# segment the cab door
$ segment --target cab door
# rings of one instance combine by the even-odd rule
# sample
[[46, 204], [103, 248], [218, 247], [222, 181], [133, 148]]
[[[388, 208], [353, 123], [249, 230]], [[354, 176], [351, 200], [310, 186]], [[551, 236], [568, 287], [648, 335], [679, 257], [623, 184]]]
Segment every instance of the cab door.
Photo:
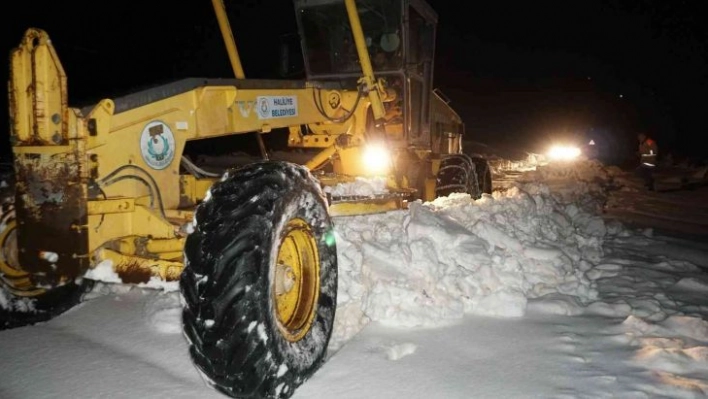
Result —
[[428, 4], [420, 0], [410, 0], [405, 2], [404, 17], [405, 32], [404, 37], [405, 51], [406, 99], [407, 104], [405, 111], [406, 127], [409, 144], [426, 148], [430, 148], [431, 142], [431, 109], [430, 102], [432, 90], [434, 52], [437, 15]]

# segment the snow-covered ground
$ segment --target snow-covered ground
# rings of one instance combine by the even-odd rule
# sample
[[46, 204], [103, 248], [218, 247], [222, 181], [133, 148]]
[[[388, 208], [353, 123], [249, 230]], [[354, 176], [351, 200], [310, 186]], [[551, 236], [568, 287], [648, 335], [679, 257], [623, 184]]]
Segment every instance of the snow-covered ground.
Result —
[[[408, 210], [368, 216], [335, 218], [340, 272], [337, 315], [327, 363], [296, 391], [294, 398], [493, 398], [704, 397], [708, 396], [708, 237], [697, 230], [679, 237], [662, 235], [669, 229], [651, 229], [655, 216], [675, 221], [687, 216], [686, 203], [639, 190], [633, 178], [616, 169], [588, 161], [571, 164], [540, 164], [536, 162], [506, 162], [495, 175], [501, 189], [474, 202], [467, 195], [454, 195], [428, 203], [413, 203]], [[84, 397], [129, 398], [224, 397], [206, 386], [191, 364], [180, 328], [180, 300], [178, 292], [106, 283], [98, 285], [85, 302], [50, 322], [0, 332], [0, 398], [69, 398]], [[705, 204], [693, 218], [693, 224], [708, 226]], [[648, 198], [658, 197], [652, 212], [638, 213]], [[702, 204], [708, 203], [704, 188], [689, 195], [704, 195]], [[621, 222], [631, 213], [632, 227]]]

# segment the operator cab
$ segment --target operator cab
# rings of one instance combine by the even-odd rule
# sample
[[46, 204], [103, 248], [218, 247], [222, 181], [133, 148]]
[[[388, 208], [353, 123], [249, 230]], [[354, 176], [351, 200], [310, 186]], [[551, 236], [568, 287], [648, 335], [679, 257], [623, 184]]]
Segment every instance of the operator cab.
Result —
[[[397, 126], [401, 134], [401, 139], [409, 145], [430, 148], [431, 140], [431, 103], [435, 34], [438, 14], [423, 0], [358, 0], [357, 7], [372, 64], [376, 77], [385, 79], [387, 87], [396, 91], [398, 99], [387, 106], [387, 129]], [[325, 81], [338, 81], [346, 88], [355, 89], [357, 81], [363, 74], [357, 54], [344, 0], [295, 0], [297, 19], [306, 72], [308, 80]]]

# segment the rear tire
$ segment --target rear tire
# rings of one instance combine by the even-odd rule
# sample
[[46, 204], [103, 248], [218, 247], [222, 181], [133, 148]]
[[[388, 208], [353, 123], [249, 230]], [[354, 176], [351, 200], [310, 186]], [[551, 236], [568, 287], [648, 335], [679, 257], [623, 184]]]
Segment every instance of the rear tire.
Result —
[[436, 197], [442, 197], [447, 196], [453, 193], [468, 193], [473, 199], [477, 199], [481, 197], [481, 192], [473, 160], [468, 156], [464, 154], [450, 154], [443, 159], [436, 177]]
[[189, 341], [192, 360], [211, 386], [230, 396], [240, 398], [287, 398], [322, 365], [332, 330], [336, 306], [337, 278], [337, 260], [331, 222], [320, 186], [304, 167], [284, 162], [258, 162], [230, 172], [210, 189], [208, 199], [198, 206], [195, 217], [195, 231], [187, 237], [185, 248], [185, 265], [180, 284], [184, 299], [183, 324], [185, 335]]
[[17, 246], [15, 230], [16, 226], [15, 212], [12, 204], [9, 202], [2, 204], [2, 214], [0, 214], [0, 330], [15, 328], [47, 321], [65, 312], [81, 302], [83, 295], [93, 287], [94, 281], [84, 279], [78, 282], [72, 281], [60, 286], [49, 288], [36, 286], [22, 269], [17, 260]]
[[488, 163], [486, 159], [479, 157], [471, 157], [475, 167], [476, 174], [479, 180], [480, 188], [480, 193], [492, 194], [493, 189], [492, 182], [492, 177], [491, 170]]

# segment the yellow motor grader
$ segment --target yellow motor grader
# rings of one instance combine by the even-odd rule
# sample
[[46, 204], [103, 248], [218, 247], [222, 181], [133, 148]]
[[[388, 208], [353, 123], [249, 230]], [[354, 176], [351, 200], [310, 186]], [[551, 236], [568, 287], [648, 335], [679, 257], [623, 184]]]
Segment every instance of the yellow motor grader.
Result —
[[[232, 397], [287, 397], [322, 364], [333, 325], [337, 288], [337, 256], [332, 217], [403, 209], [409, 201], [428, 200], [454, 192], [468, 192], [474, 197], [491, 192], [491, 176], [485, 159], [462, 154], [463, 122], [432, 86], [437, 14], [422, 0], [316, 0], [293, 0], [308, 80], [246, 80], [222, 0], [212, 2], [235, 76], [231, 79], [190, 78], [79, 108], [70, 107], [65, 72], [46, 31], [30, 27], [12, 53], [9, 83], [10, 135], [14, 167], [14, 199], [4, 204], [0, 228], [0, 294], [5, 305], [0, 316], [5, 327], [47, 320], [76, 305], [90, 285], [85, 273], [108, 264], [124, 283], [145, 283], [153, 279], [178, 282], [184, 299], [183, 326], [195, 365], [214, 388]], [[263, 159], [217, 171], [184, 155], [187, 143], [255, 132]], [[289, 149], [313, 153], [306, 162], [270, 159], [261, 135], [284, 131]], [[387, 180], [387, 191], [371, 196], [338, 196], [329, 187], [375, 177]]]

